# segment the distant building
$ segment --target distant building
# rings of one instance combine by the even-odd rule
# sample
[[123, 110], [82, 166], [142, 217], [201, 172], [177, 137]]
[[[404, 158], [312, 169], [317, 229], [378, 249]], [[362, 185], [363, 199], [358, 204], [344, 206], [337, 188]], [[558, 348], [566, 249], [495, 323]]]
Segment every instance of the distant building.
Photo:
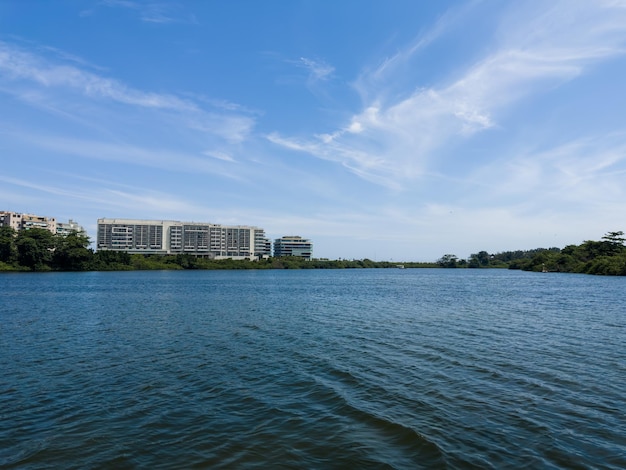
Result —
[[16, 231], [22, 230], [22, 214], [13, 212], [5, 211], [0, 211], [0, 226], [10, 227]]
[[272, 243], [270, 239], [266, 237], [263, 229], [255, 228], [254, 233], [254, 239], [255, 253], [257, 257], [262, 258], [269, 258], [272, 253]]
[[33, 228], [38, 228], [47, 230], [53, 233], [56, 233], [57, 224], [55, 218], [52, 218], [30, 214], [22, 214], [22, 225], [21, 230], [27, 230]]
[[312, 250], [313, 246], [310, 240], [297, 236], [282, 236], [284, 237], [274, 240], [274, 257], [289, 256], [294, 256], [303, 258], [310, 261], [312, 257]]
[[266, 237], [263, 229], [250, 226], [227, 226], [217, 224], [160, 220], [120, 219], [98, 218], [97, 249], [149, 254], [187, 254], [214, 259], [250, 259], [268, 257], [271, 253], [271, 243]]
[[0, 226], [7, 226], [12, 228], [16, 231], [26, 230], [34, 228], [38, 228], [47, 230], [54, 234], [66, 235], [74, 231], [84, 233], [85, 229], [70, 219], [68, 223], [63, 223], [59, 222], [54, 218], [30, 214], [20, 213], [8, 211], [0, 211]]
[[56, 233], [60, 235], [67, 235], [73, 232], [76, 232], [81, 234], [85, 234], [85, 229], [76, 222], [71, 219], [67, 222], [69, 223], [57, 222], [56, 227]]

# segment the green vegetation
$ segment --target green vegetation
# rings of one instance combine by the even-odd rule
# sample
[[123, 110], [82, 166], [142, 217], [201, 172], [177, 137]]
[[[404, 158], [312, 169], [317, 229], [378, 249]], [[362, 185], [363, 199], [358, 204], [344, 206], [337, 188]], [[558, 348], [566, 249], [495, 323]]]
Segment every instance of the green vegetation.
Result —
[[531, 250], [510, 251], [494, 254], [490, 254], [484, 251], [471, 255], [468, 260], [460, 260], [454, 255], [446, 254], [436, 262], [440, 267], [453, 268], [461, 267], [476, 268], [505, 268], [539, 272], [560, 272], [626, 276], [626, 251], [624, 233], [620, 231], [607, 233], [600, 241], [585, 241], [579, 245], [568, 245], [562, 249], [556, 248], [539, 248]]
[[53, 270], [66, 271], [80, 271], [90, 269], [94, 256], [93, 251], [88, 248], [89, 242], [89, 237], [75, 232], [66, 236], [54, 235], [47, 230], [38, 228], [16, 232], [11, 227], [0, 227], [0, 271], [49, 271]]
[[[77, 233], [72, 233], [66, 236], [54, 235], [45, 229], [36, 229], [24, 230], [17, 233], [10, 227], [0, 227], [0, 271], [91, 271], [154, 270], [203, 269], [208, 270], [228, 269], [331, 269], [354, 268], [396, 268], [398, 263], [386, 262], [376, 262], [368, 259], [360, 260], [315, 260], [309, 261], [296, 257], [270, 258], [256, 261], [227, 259], [217, 260], [198, 257], [189, 254], [169, 255], [146, 255], [112, 251], [94, 251], [89, 248], [90, 241], [87, 236]], [[436, 267], [435, 263], [402, 263], [406, 267]]]
[[580, 245], [568, 245], [561, 250], [536, 253], [533, 257], [512, 263], [510, 268], [531, 271], [566, 272], [606, 275], [615, 275], [622, 276], [626, 275], [626, 248], [624, 244], [623, 232], [610, 232], [599, 241], [585, 241]]
[[[219, 260], [197, 257], [189, 254], [169, 255], [146, 255], [112, 251], [94, 251], [89, 248], [90, 241], [87, 236], [76, 232], [65, 236], [55, 235], [44, 229], [33, 229], [16, 232], [11, 227], [0, 227], [0, 271], [93, 271], [202, 269], [206, 270], [229, 269], [345, 269], [368, 268], [397, 268], [400, 264], [386, 261], [358, 260], [318, 260], [307, 261], [297, 257], [285, 257], [264, 259], [256, 261], [227, 259]], [[434, 263], [402, 262], [401, 266], [407, 268], [441, 267], [446, 268], [504, 268], [531, 271], [564, 272], [610, 275], [626, 275], [626, 250], [624, 232], [608, 232], [600, 241], [585, 241], [580, 245], [569, 245], [562, 249], [556, 248], [510, 251], [493, 254], [483, 251], [471, 255], [466, 261], [452, 254], [446, 254]]]

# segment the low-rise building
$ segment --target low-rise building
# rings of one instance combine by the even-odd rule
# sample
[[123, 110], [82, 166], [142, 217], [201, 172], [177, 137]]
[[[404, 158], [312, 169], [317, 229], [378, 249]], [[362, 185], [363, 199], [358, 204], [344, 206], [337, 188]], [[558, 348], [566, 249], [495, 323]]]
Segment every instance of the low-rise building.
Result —
[[76, 232], [82, 234], [86, 233], [84, 228], [72, 219], [68, 219], [70, 220], [66, 223], [62, 222], [57, 222], [56, 227], [56, 233], [60, 235], [67, 235], [73, 232]]
[[0, 211], [0, 226], [9, 227], [16, 231], [22, 230], [22, 220], [23, 216], [21, 213], [17, 213], [8, 211]]
[[53, 218], [31, 214], [22, 214], [22, 225], [21, 229], [26, 230], [34, 228], [38, 228], [47, 230], [53, 233], [56, 233], [57, 223], [55, 218]]
[[85, 232], [84, 228], [70, 218], [69, 223], [58, 222], [55, 218], [31, 214], [6, 211], [0, 211], [0, 226], [7, 226], [12, 228], [17, 232], [34, 228], [38, 228], [47, 230], [54, 234], [66, 235], [74, 231], [81, 233]]
[[294, 256], [303, 258], [306, 260], [311, 260], [313, 246], [312, 242], [308, 239], [303, 238], [299, 236], [284, 236], [274, 241], [274, 257], [289, 256]]

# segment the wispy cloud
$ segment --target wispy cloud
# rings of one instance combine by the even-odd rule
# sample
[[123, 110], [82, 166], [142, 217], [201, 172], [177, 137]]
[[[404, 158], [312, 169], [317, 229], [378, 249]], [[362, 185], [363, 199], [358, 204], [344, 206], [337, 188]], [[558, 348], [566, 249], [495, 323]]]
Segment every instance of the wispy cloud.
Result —
[[533, 202], [539, 207], [548, 201], [562, 208], [572, 208], [579, 210], [591, 204], [605, 204], [611, 201], [626, 199], [626, 189], [623, 183], [626, 172], [626, 135], [620, 133], [582, 138], [542, 150], [532, 148], [517, 154], [507, 155], [506, 161], [499, 161], [484, 167], [469, 176], [470, 180], [477, 182], [488, 181], [492, 202], [481, 200], [481, 204], [493, 204], [495, 200], [502, 203], [518, 200]]
[[211, 150], [213, 151], [207, 151], [203, 152], [203, 154], [219, 160], [230, 162], [235, 162], [235, 160], [231, 154], [221, 151], [215, 150]]
[[122, 8], [134, 11], [138, 14], [139, 19], [144, 22], [161, 24], [174, 23], [191, 23], [195, 22], [193, 16], [189, 15], [183, 15], [180, 5], [172, 2], [143, 2], [127, 0], [101, 0], [100, 4], [107, 7], [118, 8]]
[[466, 4], [451, 8], [439, 17], [433, 26], [417, 35], [414, 40], [391, 55], [385, 57], [364, 69], [354, 81], [352, 85], [366, 103], [373, 101], [380, 101], [385, 95], [394, 96], [396, 87], [401, 87], [406, 84], [399, 78], [412, 74], [410, 69], [415, 66], [415, 57], [464, 20], [468, 12], [475, 7], [476, 1], [471, 1]]
[[[97, 206], [103, 209], [109, 209], [123, 212], [129, 214], [136, 212], [139, 206], [143, 212], [160, 214], [167, 213], [192, 213], [205, 210], [176, 195], [148, 188], [139, 187], [120, 189], [118, 183], [92, 179], [92, 185], [88, 187], [74, 187], [69, 188], [65, 185], [61, 187], [34, 181], [10, 177], [0, 176], [0, 181], [7, 185], [17, 188], [22, 188], [34, 193], [43, 193], [52, 198], [61, 198]], [[98, 190], [94, 192], [93, 183], [98, 184]]]
[[196, 155], [180, 150], [171, 150], [136, 146], [129, 144], [100, 141], [61, 137], [41, 134], [24, 134], [12, 133], [11, 137], [20, 139], [54, 154], [71, 155], [76, 157], [113, 162], [122, 162], [129, 165], [134, 165], [164, 170], [191, 173], [197, 173], [217, 175], [228, 179], [241, 181], [246, 178], [243, 173], [224, 166], [219, 162], [231, 162], [233, 158], [226, 154], [216, 151]]
[[300, 57], [298, 64], [308, 70], [309, 74], [309, 81], [312, 82], [327, 80], [331, 77], [335, 69], [330, 65], [320, 60], [316, 60], [304, 57]]
[[[475, 134], [498, 126], [499, 116], [514, 109], [514, 105], [529, 96], [552, 89], [579, 76], [599, 61], [626, 53], [626, 7], [614, 2], [555, 2], [546, 9], [541, 3], [516, 3], [502, 20], [495, 47], [490, 48], [488, 54], [468, 65], [459, 75], [448, 82], [426, 88], [419, 88], [407, 97], [391, 100], [385, 79], [393, 80], [393, 76], [382, 70], [389, 67], [387, 63], [372, 72], [376, 79], [361, 79], [359, 85], [373, 87], [362, 94], [369, 99], [362, 111], [357, 113], [341, 128], [332, 133], [305, 139], [296, 139], [275, 134], [270, 136], [270, 141], [288, 148], [305, 152], [320, 158], [339, 162], [363, 178], [389, 185], [389, 183], [406, 184], [424, 173], [436, 159], [442, 158], [450, 144], [457, 145]], [[438, 25], [424, 43], [411, 44], [406, 50], [394, 57], [395, 62], [408, 61], [414, 52], [426, 46], [445, 29], [443, 23]], [[519, 21], [520, 16], [529, 21]]]
[[87, 96], [110, 99], [121, 103], [151, 108], [157, 108], [181, 111], [197, 111], [197, 106], [190, 102], [171, 95], [143, 92], [126, 86], [117, 80], [103, 77], [67, 64], [54, 64], [44, 58], [22, 50], [7, 43], [0, 42], [0, 69], [6, 77], [16, 80], [29, 80], [47, 88], [58, 87], [65, 87], [76, 90]]
[[[27, 97], [32, 101], [41, 95], [41, 100], [48, 103], [55, 90], [75, 93], [83, 97], [104, 102], [111, 102], [143, 109], [172, 113], [177, 116], [179, 121], [189, 128], [219, 136], [230, 142], [241, 142], [247, 138], [255, 123], [254, 118], [230, 104], [231, 110], [219, 109], [207, 109], [198, 102], [171, 94], [159, 93], [140, 90], [127, 85], [118, 80], [106, 77], [78, 67], [73, 59], [73, 64], [50, 60], [46, 58], [5, 42], [0, 42], [0, 87], [4, 83], [18, 84], [19, 86], [4, 86], [3, 91]], [[36, 93], [26, 87], [28, 82], [36, 87]]]

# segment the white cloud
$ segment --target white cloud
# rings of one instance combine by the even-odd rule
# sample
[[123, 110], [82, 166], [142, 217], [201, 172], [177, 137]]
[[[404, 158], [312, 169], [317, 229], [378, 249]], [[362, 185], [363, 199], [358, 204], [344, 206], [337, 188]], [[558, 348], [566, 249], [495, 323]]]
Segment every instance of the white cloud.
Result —
[[[335, 69], [333, 66], [320, 59], [314, 59], [305, 57], [301, 57], [297, 60], [289, 59], [282, 59], [282, 61], [290, 65], [306, 71], [305, 84], [308, 91], [320, 98], [326, 100], [328, 97], [325, 86], [333, 77]], [[301, 77], [299, 76], [296, 78], [292, 76], [283, 76], [278, 79], [284, 83], [301, 83]], [[269, 53], [265, 54], [271, 57], [279, 57], [281, 54]]]
[[[514, 150], [489, 164], [479, 168], [468, 175], [466, 185], [473, 185], [475, 190], [468, 190], [464, 203], [466, 207], [517, 207], [520, 212], [546, 215], [550, 219], [555, 217], [570, 218], [570, 222], [581, 217], [589, 219], [608, 216], [607, 209], [615, 206], [616, 201], [626, 201], [626, 188], [623, 183], [626, 172], [626, 135], [614, 134], [588, 138], [583, 138], [543, 150], [532, 147], [518, 151]], [[524, 219], [528, 214], [518, 214]]]
[[[390, 101], [386, 81], [395, 79], [388, 73], [389, 63], [371, 72], [376, 79], [361, 78], [358, 84], [364, 97], [371, 97], [361, 112], [355, 114], [343, 128], [314, 139], [294, 139], [274, 134], [271, 141], [291, 149], [303, 151], [320, 158], [341, 163], [363, 178], [388, 185], [392, 181], [404, 186], [424, 174], [436, 158], [440, 158], [451, 143], [458, 143], [475, 134], [498, 126], [498, 117], [526, 97], [549, 90], [575, 78], [597, 61], [622, 55], [626, 52], [626, 9], [612, 3], [562, 2], [545, 9], [544, 3], [531, 3], [512, 4], [513, 11], [504, 19], [496, 46], [484, 57], [462, 71], [456, 79], [423, 89], [418, 89], [407, 97]], [[443, 21], [425, 41], [410, 45], [408, 49], [392, 58], [395, 62], [410, 60], [413, 53], [443, 33]], [[364, 91], [365, 86], [374, 87]]]
[[85, 71], [73, 66], [62, 64], [53, 64], [43, 58], [24, 51], [5, 43], [0, 42], [0, 69], [10, 78], [14, 80], [28, 80], [36, 83], [46, 88], [63, 87], [73, 89], [87, 96], [108, 99], [122, 103], [144, 107], [167, 109], [179, 111], [197, 111], [197, 107], [192, 103], [170, 95], [143, 92], [130, 88], [115, 80], [101, 77], [91, 72]]
[[235, 162], [235, 159], [228, 153], [220, 151], [214, 150], [212, 151], [207, 151], [203, 152], [203, 154], [219, 160], [230, 162]]
[[[235, 170], [220, 163], [223, 162], [232, 162], [233, 158], [223, 152], [202, 152], [197, 155], [185, 151], [133, 145], [123, 143], [59, 137], [51, 135], [27, 133], [9, 132], [5, 130], [2, 134], [39, 148], [45, 149], [48, 154], [52, 155], [56, 154], [112, 162], [121, 162], [128, 165], [134, 165], [170, 171], [216, 175], [233, 180], [243, 181], [246, 177], [243, 172]], [[211, 156], [210, 160], [200, 155]]]
[[[0, 180], [6, 185], [13, 187], [13, 194], [20, 194], [18, 187], [28, 190], [29, 197], [39, 206], [43, 205], [42, 192], [47, 201], [52, 201], [52, 207], [57, 207], [54, 212], [58, 212], [59, 200], [70, 200], [76, 205], [84, 205], [97, 206], [101, 211], [114, 210], [117, 214], [121, 211], [129, 216], [141, 210], [142, 214], [153, 214], [157, 217], [161, 217], [165, 214], [197, 214], [207, 210], [179, 197], [178, 195], [137, 186], [120, 189], [121, 185], [116, 182], [96, 179], [76, 178], [86, 180], [92, 184], [88, 186], [74, 185], [70, 188], [66, 186], [61, 187], [23, 179], [0, 176]], [[96, 183], [97, 188], [93, 189]]]
[[[366, 68], [356, 79], [352, 84], [353, 88], [359, 93], [365, 103], [378, 100], [382, 98], [394, 95], [396, 84], [400, 82], [399, 78], [410, 74], [410, 68], [415, 66], [413, 62], [416, 56], [464, 20], [468, 11], [474, 8], [476, 2], [471, 1], [466, 4], [448, 10], [442, 15], [438, 19], [430, 29], [419, 34], [413, 41], [390, 56], [384, 58], [375, 66]], [[399, 94], [405, 94], [405, 90], [401, 90]]]
[[103, 6], [115, 8], [122, 8], [137, 12], [140, 20], [144, 22], [160, 24], [177, 23], [194, 23], [193, 16], [185, 17], [182, 13], [180, 4], [171, 2], [143, 2], [127, 0], [101, 0], [100, 3]]
[[309, 80], [314, 82], [322, 80], [326, 80], [330, 78], [335, 69], [331, 66], [322, 61], [303, 57], [301, 57], [299, 62], [302, 67], [306, 68], [309, 72]]
[[[63, 63], [55, 63], [43, 57], [23, 50], [7, 43], [0, 42], [0, 86], [3, 91], [27, 99], [35, 106], [39, 100], [45, 107], [51, 107], [50, 102], [55, 100], [55, 93], [69, 92], [102, 104], [117, 103], [140, 109], [157, 111], [170, 114], [186, 127], [216, 136], [235, 143], [244, 141], [250, 134], [256, 122], [250, 115], [230, 111], [220, 112], [204, 109], [199, 103], [170, 94], [147, 92], [130, 87], [119, 81]], [[63, 96], [64, 105], [58, 108], [67, 107], [68, 96]], [[37, 88], [27, 88], [28, 82]]]

